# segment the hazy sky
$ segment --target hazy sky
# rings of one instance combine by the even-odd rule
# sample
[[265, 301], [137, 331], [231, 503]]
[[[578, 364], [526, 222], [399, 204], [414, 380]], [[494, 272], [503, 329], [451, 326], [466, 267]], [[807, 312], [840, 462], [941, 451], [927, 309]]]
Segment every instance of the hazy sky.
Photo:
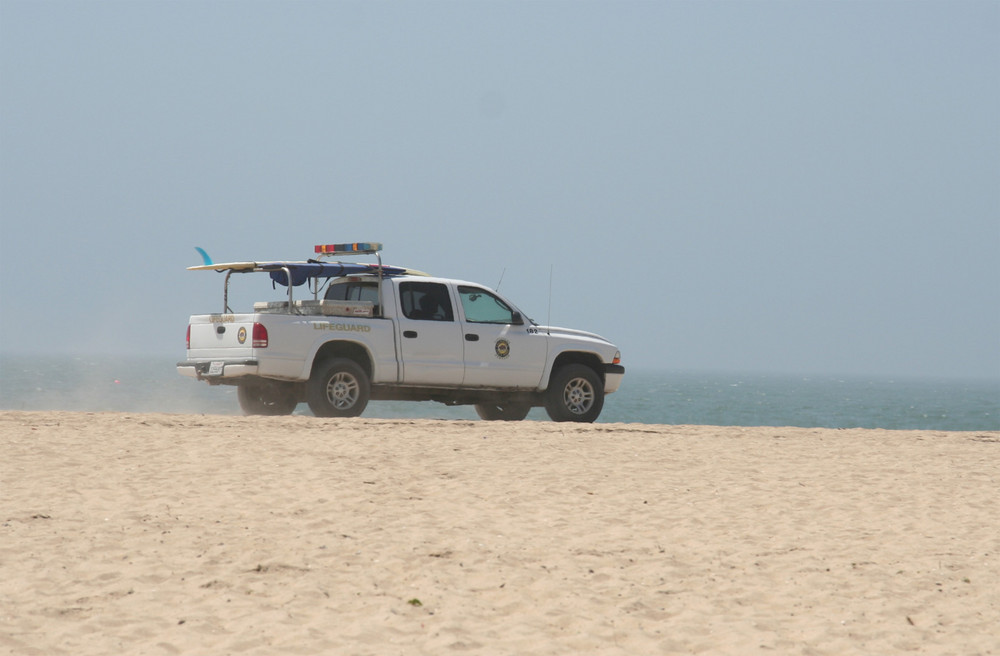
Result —
[[1000, 2], [155, 2], [0, 2], [0, 347], [5, 353], [147, 353], [183, 356], [187, 316], [220, 309], [222, 276], [184, 269], [200, 262], [194, 246], [204, 247], [217, 261], [308, 258], [315, 243], [377, 239], [385, 243], [384, 261], [496, 286], [538, 321], [593, 330], [620, 344], [626, 366], [758, 372], [1000, 377]]

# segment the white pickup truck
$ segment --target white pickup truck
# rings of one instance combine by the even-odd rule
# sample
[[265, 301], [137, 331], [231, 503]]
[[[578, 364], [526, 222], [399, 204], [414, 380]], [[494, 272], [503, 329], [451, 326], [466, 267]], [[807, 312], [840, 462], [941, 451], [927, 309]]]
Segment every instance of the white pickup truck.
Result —
[[[602, 410], [605, 395], [617, 390], [625, 373], [617, 346], [597, 335], [581, 331], [537, 325], [500, 294], [475, 283], [434, 277], [381, 263], [381, 243], [317, 245], [319, 257], [370, 254], [378, 256], [378, 264], [360, 264], [337, 261], [210, 263], [189, 269], [226, 272], [222, 313], [191, 316], [187, 331], [187, 359], [177, 364], [178, 373], [213, 384], [237, 385], [240, 405], [246, 414], [288, 415], [304, 400], [317, 417], [360, 416], [369, 400], [433, 400], [449, 405], [473, 404], [480, 418], [491, 420], [523, 420], [533, 406], [543, 406], [554, 421], [594, 422]], [[282, 300], [255, 303], [252, 313], [234, 313], [229, 306], [229, 283], [233, 274], [262, 273], [287, 290]], [[295, 287], [305, 287], [308, 298], [293, 299]]]

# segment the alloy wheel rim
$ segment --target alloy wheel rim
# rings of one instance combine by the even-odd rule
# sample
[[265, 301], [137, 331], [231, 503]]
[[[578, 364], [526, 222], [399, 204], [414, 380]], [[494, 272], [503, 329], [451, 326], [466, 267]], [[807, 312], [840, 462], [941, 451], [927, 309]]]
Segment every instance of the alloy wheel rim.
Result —
[[339, 409], [344, 409], [352, 407], [357, 401], [359, 393], [359, 385], [356, 379], [349, 374], [341, 372], [334, 375], [327, 384], [327, 396], [332, 405]]
[[569, 411], [575, 414], [580, 415], [585, 414], [593, 405], [595, 394], [592, 386], [585, 378], [574, 378], [568, 382], [564, 390], [564, 402]]

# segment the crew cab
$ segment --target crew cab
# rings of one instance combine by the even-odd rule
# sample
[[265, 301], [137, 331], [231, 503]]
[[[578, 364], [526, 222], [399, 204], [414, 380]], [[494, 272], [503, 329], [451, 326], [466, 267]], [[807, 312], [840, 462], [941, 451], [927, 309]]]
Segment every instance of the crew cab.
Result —
[[[378, 257], [375, 265], [314, 259], [301, 262], [240, 262], [215, 264], [205, 255], [206, 264], [188, 269], [225, 272], [222, 312], [190, 316], [187, 332], [187, 358], [177, 364], [178, 373], [215, 385], [236, 385], [240, 406], [246, 414], [290, 414], [301, 401], [307, 403], [313, 414], [323, 417], [360, 416], [370, 399], [436, 401], [449, 405], [473, 404], [479, 417], [488, 420], [523, 420], [533, 406], [543, 406], [554, 421], [594, 422], [602, 411], [605, 395], [617, 391], [624, 375], [619, 348], [603, 337], [583, 331], [537, 325], [500, 293], [477, 283], [436, 277], [406, 268], [381, 265], [381, 244], [369, 242], [315, 246], [318, 258], [368, 254]], [[230, 279], [243, 274], [267, 275], [275, 288], [287, 288], [281, 299], [254, 303], [252, 311], [237, 314], [229, 306]], [[303, 299], [294, 298], [297, 287], [305, 291]]]

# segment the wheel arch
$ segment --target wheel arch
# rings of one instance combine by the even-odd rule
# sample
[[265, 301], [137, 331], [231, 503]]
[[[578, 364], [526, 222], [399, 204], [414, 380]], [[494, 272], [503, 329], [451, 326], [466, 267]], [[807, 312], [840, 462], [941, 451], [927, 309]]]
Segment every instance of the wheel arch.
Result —
[[369, 378], [373, 378], [374, 369], [372, 356], [367, 347], [361, 343], [348, 340], [331, 340], [320, 345], [313, 357], [310, 369], [310, 376], [323, 362], [332, 358], [346, 358], [355, 361], [364, 371]]
[[600, 356], [595, 353], [583, 351], [564, 351], [555, 358], [545, 376], [545, 388], [547, 389], [555, 372], [564, 366], [571, 364], [582, 364], [592, 369], [597, 375], [603, 384], [605, 380], [604, 370]]

